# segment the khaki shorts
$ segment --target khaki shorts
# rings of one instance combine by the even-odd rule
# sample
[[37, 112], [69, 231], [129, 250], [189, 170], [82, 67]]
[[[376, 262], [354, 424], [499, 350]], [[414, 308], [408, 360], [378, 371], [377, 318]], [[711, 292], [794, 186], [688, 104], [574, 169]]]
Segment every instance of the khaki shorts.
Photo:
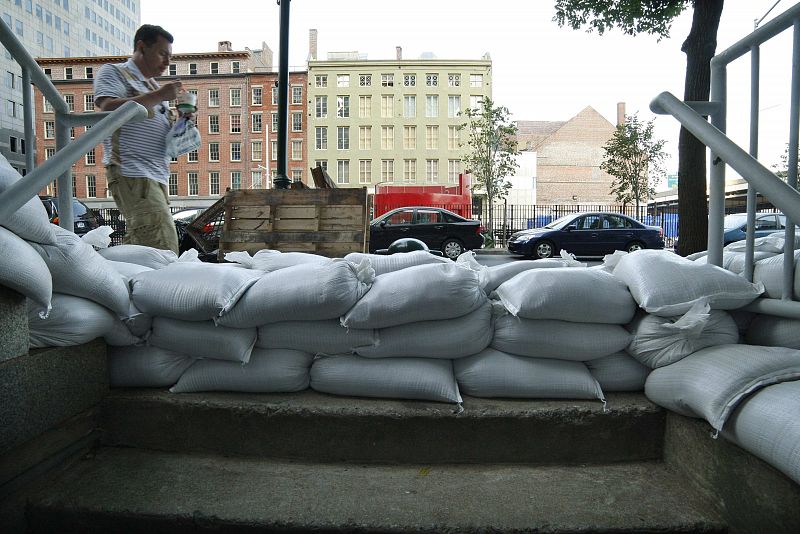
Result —
[[170, 250], [178, 254], [178, 243], [175, 225], [169, 207], [167, 186], [149, 178], [137, 177], [125, 177], [120, 174], [118, 165], [107, 166], [107, 177], [109, 189], [126, 222], [126, 234], [122, 243], [148, 246], [159, 249]]

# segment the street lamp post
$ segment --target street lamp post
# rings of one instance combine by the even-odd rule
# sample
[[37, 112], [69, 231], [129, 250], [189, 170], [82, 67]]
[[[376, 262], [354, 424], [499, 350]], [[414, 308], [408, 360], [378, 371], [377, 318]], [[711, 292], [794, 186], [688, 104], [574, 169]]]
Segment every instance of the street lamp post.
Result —
[[275, 189], [288, 189], [290, 181], [287, 175], [288, 150], [288, 88], [289, 84], [288, 75], [289, 18], [291, 0], [277, 0], [280, 7], [280, 42], [278, 88], [278, 110], [277, 171], [273, 181]]

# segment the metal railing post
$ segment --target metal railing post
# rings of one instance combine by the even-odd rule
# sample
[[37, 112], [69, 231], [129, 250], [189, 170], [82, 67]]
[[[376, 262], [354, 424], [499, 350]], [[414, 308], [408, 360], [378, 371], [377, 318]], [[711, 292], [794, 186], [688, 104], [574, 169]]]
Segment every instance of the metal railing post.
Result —
[[[798, 175], [798, 134], [800, 122], [800, 66], [800, 18], [794, 19], [791, 89], [790, 119], [789, 132], [787, 181], [788, 185], [796, 190]], [[800, 221], [786, 212], [786, 219], [783, 272], [783, 288], [782, 299], [787, 300], [792, 300], [794, 275], [795, 223]]]

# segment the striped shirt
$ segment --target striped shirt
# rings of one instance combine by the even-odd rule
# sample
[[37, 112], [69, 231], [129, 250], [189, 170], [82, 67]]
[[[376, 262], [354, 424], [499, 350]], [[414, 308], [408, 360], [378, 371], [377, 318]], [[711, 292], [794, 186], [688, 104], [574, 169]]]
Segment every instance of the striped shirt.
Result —
[[[147, 177], [167, 185], [169, 174], [169, 159], [166, 155], [166, 137], [171, 127], [168, 116], [169, 110], [169, 102], [165, 101], [149, 109], [149, 116], [146, 120], [125, 124], [111, 137], [104, 140], [103, 165], [115, 164], [120, 166], [120, 173], [127, 177]], [[124, 63], [103, 65], [96, 76], [93, 85], [95, 101], [101, 97], [126, 98], [149, 92], [159, 87], [156, 81], [144, 77], [131, 58]]]

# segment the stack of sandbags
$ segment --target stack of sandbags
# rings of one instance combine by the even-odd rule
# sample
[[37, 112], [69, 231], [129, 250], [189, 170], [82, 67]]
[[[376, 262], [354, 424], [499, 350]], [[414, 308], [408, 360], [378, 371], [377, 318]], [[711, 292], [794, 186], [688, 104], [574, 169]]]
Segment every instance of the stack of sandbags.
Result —
[[450, 259], [434, 255], [427, 251], [419, 250], [403, 253], [397, 253], [389, 255], [384, 255], [361, 253], [355, 252], [345, 255], [344, 259], [358, 264], [364, 260], [368, 260], [375, 271], [376, 276], [418, 265], [429, 264], [446, 264], [451, 262]]
[[372, 288], [341, 319], [341, 325], [349, 330], [374, 331], [374, 343], [354, 348], [353, 353], [321, 356], [314, 361], [311, 371], [311, 388], [321, 392], [344, 395], [415, 399], [459, 403], [461, 399], [453, 373], [452, 360], [469, 356], [484, 349], [491, 340], [493, 309], [481, 287], [479, 272], [462, 263], [448, 262], [427, 263], [387, 272], [376, 277]]

